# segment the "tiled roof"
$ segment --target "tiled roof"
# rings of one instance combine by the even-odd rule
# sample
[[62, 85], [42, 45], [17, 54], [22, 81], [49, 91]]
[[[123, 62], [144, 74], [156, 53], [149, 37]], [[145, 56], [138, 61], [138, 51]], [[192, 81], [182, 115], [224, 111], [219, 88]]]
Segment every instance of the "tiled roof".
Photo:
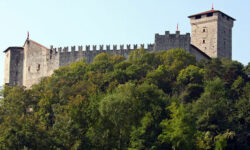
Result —
[[199, 15], [204, 15], [210, 13], [218, 12], [223, 14], [235, 21], [237, 19], [235, 19], [224, 13], [218, 10], [215, 10], [214, 9], [200, 13], [189, 16], [187, 17], [189, 18]]
[[29, 42], [31, 42], [36, 45], [40, 47], [44, 47], [42, 48], [48, 49], [48, 48], [32, 40], [29, 40]]

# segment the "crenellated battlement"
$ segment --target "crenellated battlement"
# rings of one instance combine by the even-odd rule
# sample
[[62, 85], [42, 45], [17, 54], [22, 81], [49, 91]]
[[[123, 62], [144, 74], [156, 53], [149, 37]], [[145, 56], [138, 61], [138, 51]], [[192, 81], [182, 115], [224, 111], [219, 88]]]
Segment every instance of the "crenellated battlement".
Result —
[[165, 34], [163, 35], [157, 34], [159, 33], [155, 34], [155, 38], [156, 40], [161, 39], [183, 39], [190, 38], [190, 33], [187, 33], [182, 35], [181, 36], [180, 31], [176, 31], [176, 33], [174, 34], [170, 34], [170, 32], [169, 31], [165, 31]]
[[66, 65], [81, 59], [85, 59], [87, 63], [88, 62], [92, 62], [95, 56], [101, 53], [107, 53], [115, 55], [123, 55], [126, 59], [131, 51], [139, 48], [143, 48], [149, 51], [153, 51], [154, 45], [155, 44], [129, 44], [125, 45], [123, 44], [121, 45], [87, 45], [83, 46], [81, 45], [77, 46], [63, 47], [54, 48], [53, 46], [50, 46], [49, 52], [50, 51], [49, 56], [51, 63], [53, 60], [54, 59], [59, 59], [59, 66], [61, 66]]
[[53, 51], [53, 54], [57, 53], [74, 52], [89, 52], [94, 51], [92, 52], [99, 51], [103, 51], [107, 52], [112, 51], [131, 50], [134, 50], [139, 48], [143, 48], [147, 50], [149, 49], [151, 50], [153, 48], [154, 44], [132, 44], [134, 45], [129, 44], [125, 45], [123, 44], [121, 45], [92, 45], [81, 46], [83, 45], [77, 46], [70, 46], [70, 49], [67, 45], [67, 47], [62, 47], [54, 48], [52, 45], [49, 49]]
[[182, 34], [180, 34], [180, 31], [176, 31], [176, 33], [171, 35], [169, 31], [165, 31], [165, 35], [155, 34], [155, 40], [154, 51], [166, 50], [174, 48], [180, 48], [184, 49], [188, 51], [190, 51], [190, 42], [191, 38], [190, 37], [190, 33]]
[[166, 31], [164, 35], [155, 34], [155, 43], [153, 44], [135, 44], [109, 45], [111, 44], [105, 45], [89, 45], [81, 46], [83, 45], [75, 46], [70, 46], [54, 48], [52, 45], [50, 48], [50, 54], [49, 58], [52, 63], [53, 59], [59, 59], [59, 66], [61, 66], [66, 65], [81, 59], [85, 59], [87, 63], [88, 62], [92, 62], [95, 56], [101, 53], [106, 53], [116, 55], [121, 55], [127, 58], [132, 49], [133, 50], [143, 48], [149, 52], [153, 51], [166, 50], [173, 48], [182, 48], [187, 50], [188, 52], [190, 49], [190, 35], [189, 33], [181, 35], [179, 31], [178, 32], [177, 30], [175, 34], [170, 34], [170, 32]]

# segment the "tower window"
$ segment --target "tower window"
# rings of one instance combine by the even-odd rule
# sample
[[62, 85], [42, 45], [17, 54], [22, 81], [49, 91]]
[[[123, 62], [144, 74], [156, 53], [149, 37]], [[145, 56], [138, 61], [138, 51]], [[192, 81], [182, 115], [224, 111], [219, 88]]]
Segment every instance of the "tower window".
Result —
[[200, 19], [201, 17], [201, 15], [197, 15], [196, 17], [195, 15], [195, 19]]
[[206, 30], [207, 29], [203, 28], [203, 32], [206, 32]]
[[209, 13], [208, 12], [207, 17], [209, 17], [213, 16], [213, 13]]
[[30, 72], [31, 67], [29, 65], [28, 70]]
[[205, 42], [207, 41], [203, 40], [203, 44], [207, 43]]

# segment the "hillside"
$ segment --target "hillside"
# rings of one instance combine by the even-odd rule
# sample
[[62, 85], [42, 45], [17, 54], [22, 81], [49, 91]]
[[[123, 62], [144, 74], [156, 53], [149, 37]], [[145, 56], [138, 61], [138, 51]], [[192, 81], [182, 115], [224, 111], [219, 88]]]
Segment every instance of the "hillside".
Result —
[[83, 60], [56, 70], [52, 76], [45, 78], [38, 84], [29, 89], [22, 87], [11, 87], [5, 86], [4, 93], [4, 98], [1, 102], [0, 113], [0, 149], [52, 149], [59, 150], [70, 149], [74, 150], [79, 149], [129, 149], [133, 150], [182, 149], [189, 150], [200, 149], [204, 150], [221, 149], [250, 149], [250, 82], [248, 76], [250, 65], [244, 67], [240, 62], [223, 59], [213, 59], [209, 61], [196, 62], [194, 56], [181, 49], [173, 49], [166, 52], [147, 53], [144, 48], [130, 53], [128, 60], [121, 56], [114, 56], [102, 53], [95, 57], [93, 63], [87, 63]]

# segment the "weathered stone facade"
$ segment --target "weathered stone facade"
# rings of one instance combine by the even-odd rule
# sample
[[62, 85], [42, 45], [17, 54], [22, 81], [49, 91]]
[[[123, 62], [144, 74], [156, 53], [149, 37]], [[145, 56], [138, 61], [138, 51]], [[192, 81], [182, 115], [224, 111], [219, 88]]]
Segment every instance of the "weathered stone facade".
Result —
[[23, 68], [24, 52], [22, 47], [9, 47], [9, 48], [5, 50], [5, 62], [4, 79], [4, 83], [7, 83], [11, 85], [19, 85], [19, 86], [23, 85], [22, 78], [23, 80]]
[[180, 31], [176, 31], [176, 34], [170, 34], [168, 30], [167, 32], [166, 30], [165, 35], [162, 35], [156, 34], [155, 37], [154, 51], [156, 52], [162, 50], [166, 50], [174, 48], [180, 48], [184, 49], [189, 52], [190, 52], [190, 33], [188, 33], [184, 35], [180, 35]]
[[[119, 45], [121, 46], [113, 45], [114, 46], [106, 45], [92, 46], [88, 45], [84, 47], [79, 45], [76, 51], [76, 46], [72, 46], [70, 51], [68, 47], [60, 48], [53, 48], [53, 46], [48, 48], [32, 40], [27, 39], [23, 47], [10, 47], [4, 51], [5, 53], [5, 63], [4, 82], [5, 84], [23, 86], [29, 88], [34, 84], [38, 83], [43, 77], [50, 76], [54, 70], [59, 68], [60, 66], [64, 66], [84, 58], [88, 62], [92, 62], [95, 56], [101, 53], [106, 53], [125, 56], [126, 59], [131, 51], [142, 47], [149, 52], [155, 52], [163, 50], [168, 50], [174, 48], [181, 48], [194, 55], [198, 61], [203, 59], [207, 60], [211, 57], [226, 57], [231, 59], [232, 51], [232, 29], [233, 23], [231, 18], [220, 12], [213, 12], [213, 15], [208, 17], [207, 13], [203, 13], [199, 19], [196, 18], [197, 15], [190, 16], [192, 28], [192, 38], [189, 33], [182, 35], [177, 30], [175, 34], [171, 34], [167, 30], [164, 35], [155, 34], [155, 40], [154, 44], [149, 44], [145, 46], [144, 44], [138, 45]], [[204, 39], [206, 42], [202, 43]]]

